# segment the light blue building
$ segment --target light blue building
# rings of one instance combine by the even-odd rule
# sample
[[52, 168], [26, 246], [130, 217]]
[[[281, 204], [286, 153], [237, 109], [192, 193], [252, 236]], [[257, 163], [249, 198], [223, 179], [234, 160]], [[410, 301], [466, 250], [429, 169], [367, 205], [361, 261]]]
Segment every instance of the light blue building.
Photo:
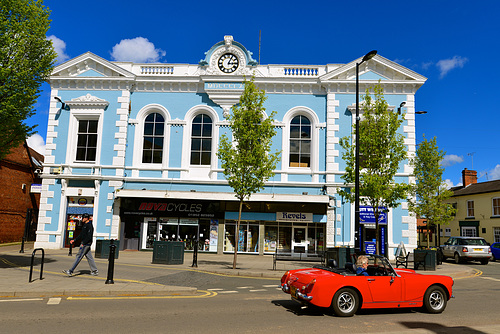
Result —
[[[51, 96], [39, 221], [35, 247], [62, 248], [79, 232], [80, 214], [89, 213], [93, 216], [96, 239], [120, 239], [120, 249], [149, 249], [154, 240], [186, 240], [186, 249], [192, 249], [194, 240], [200, 239], [200, 251], [233, 252], [236, 245], [241, 253], [264, 254], [303, 245], [311, 253], [337, 246], [354, 246], [354, 205], [343, 200], [336, 192], [344, 185], [341, 177], [345, 164], [341, 157], [339, 142], [341, 137], [352, 135], [355, 103], [355, 74], [357, 59], [347, 64], [307, 65], [261, 65], [252, 58], [252, 53], [230, 36], [225, 36], [224, 40], [214, 45], [197, 64], [139, 64], [128, 62], [111, 62], [89, 52], [57, 66], [50, 78]], [[235, 223], [237, 219], [238, 203], [226, 181], [216, 155], [220, 136], [231, 131], [225, 118], [242, 94], [244, 78], [254, 75], [257, 87], [266, 90], [266, 112], [276, 111], [276, 136], [273, 141], [273, 149], [282, 151], [275, 177], [268, 181], [264, 190], [252, 196], [245, 206], [239, 236], [239, 244], [235, 245]], [[427, 78], [378, 55], [360, 65], [360, 91], [381, 82], [389, 105], [397, 108], [404, 101], [405, 122], [401, 129], [410, 155], [415, 154], [415, 94]], [[390, 256], [402, 240], [410, 249], [417, 246], [416, 218], [409, 214], [405, 202], [386, 215], [385, 234]], [[397, 175], [398, 181], [412, 182], [412, 168], [405, 162]], [[365, 241], [372, 241], [375, 226], [368, 221], [363, 226]]]

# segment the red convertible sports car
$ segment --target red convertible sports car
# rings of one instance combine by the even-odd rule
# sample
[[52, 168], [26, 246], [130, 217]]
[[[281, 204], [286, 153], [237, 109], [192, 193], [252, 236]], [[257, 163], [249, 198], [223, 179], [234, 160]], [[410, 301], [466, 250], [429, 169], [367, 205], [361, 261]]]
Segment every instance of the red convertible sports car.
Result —
[[284, 292], [290, 294], [292, 299], [307, 305], [311, 304], [320, 307], [331, 308], [336, 315], [345, 317], [354, 315], [358, 309], [391, 308], [409, 308], [422, 307], [429, 313], [443, 313], [449, 299], [453, 297], [452, 292], [453, 280], [450, 276], [419, 274], [410, 269], [394, 269], [390, 263], [385, 257], [377, 256], [368, 256], [367, 276], [363, 275], [356, 275], [356, 266], [352, 263], [347, 263], [345, 268], [335, 268], [335, 263], [330, 263], [331, 266], [316, 266], [312, 268], [287, 271], [281, 279], [281, 287]]

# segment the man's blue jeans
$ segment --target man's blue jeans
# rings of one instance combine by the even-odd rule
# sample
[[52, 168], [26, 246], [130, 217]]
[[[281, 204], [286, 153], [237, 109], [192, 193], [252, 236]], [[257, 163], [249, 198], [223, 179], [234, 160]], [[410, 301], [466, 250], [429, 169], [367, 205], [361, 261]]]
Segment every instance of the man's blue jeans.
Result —
[[95, 263], [93, 256], [92, 257], [91, 246], [89, 245], [81, 245], [80, 247], [74, 263], [73, 266], [68, 270], [72, 273], [78, 265], [84, 256], [86, 257], [89, 264], [92, 272], [96, 272], [98, 270]]

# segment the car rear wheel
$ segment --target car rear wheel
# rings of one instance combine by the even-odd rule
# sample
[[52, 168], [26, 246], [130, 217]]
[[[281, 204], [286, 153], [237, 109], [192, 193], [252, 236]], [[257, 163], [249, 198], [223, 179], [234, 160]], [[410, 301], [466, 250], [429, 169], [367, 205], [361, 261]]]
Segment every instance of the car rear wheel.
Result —
[[458, 253], [455, 253], [454, 258], [455, 263], [457, 264], [461, 263], [461, 261], [460, 257]]
[[443, 312], [446, 307], [447, 303], [447, 296], [445, 292], [442, 287], [436, 286], [432, 286], [428, 288], [424, 296], [424, 307], [427, 312], [435, 314]]
[[489, 261], [488, 259], [481, 259], [480, 262], [482, 265], [487, 265]]
[[356, 291], [352, 289], [348, 288], [342, 288], [336, 292], [333, 298], [332, 303], [332, 307], [335, 314], [340, 317], [349, 317], [354, 315], [359, 307], [359, 297]]

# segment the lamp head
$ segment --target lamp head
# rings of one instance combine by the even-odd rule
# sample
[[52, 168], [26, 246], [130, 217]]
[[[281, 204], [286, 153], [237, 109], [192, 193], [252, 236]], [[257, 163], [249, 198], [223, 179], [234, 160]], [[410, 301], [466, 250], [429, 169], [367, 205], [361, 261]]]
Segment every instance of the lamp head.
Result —
[[371, 59], [377, 54], [377, 50], [372, 50], [363, 57], [362, 62], [363, 62], [367, 61]]

